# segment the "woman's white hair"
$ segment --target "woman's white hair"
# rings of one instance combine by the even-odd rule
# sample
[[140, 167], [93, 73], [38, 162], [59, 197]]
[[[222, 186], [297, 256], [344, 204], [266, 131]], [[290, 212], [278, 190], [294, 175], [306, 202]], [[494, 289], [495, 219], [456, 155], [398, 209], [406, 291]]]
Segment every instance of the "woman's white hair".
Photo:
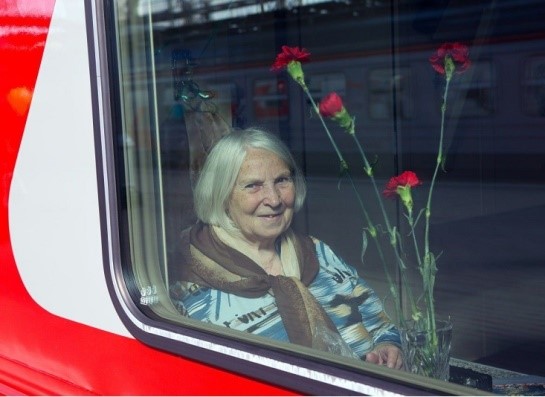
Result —
[[200, 174], [194, 190], [194, 206], [198, 219], [207, 224], [218, 226], [228, 230], [233, 228], [233, 223], [230, 219], [227, 212], [230, 197], [244, 159], [249, 148], [261, 149], [266, 150], [276, 155], [285, 162], [292, 174], [295, 188], [295, 196], [294, 211], [297, 212], [303, 205], [306, 194], [306, 184], [302, 173], [286, 145], [277, 137], [263, 130], [256, 128], [249, 128], [242, 130], [234, 130], [220, 139], [210, 152]]

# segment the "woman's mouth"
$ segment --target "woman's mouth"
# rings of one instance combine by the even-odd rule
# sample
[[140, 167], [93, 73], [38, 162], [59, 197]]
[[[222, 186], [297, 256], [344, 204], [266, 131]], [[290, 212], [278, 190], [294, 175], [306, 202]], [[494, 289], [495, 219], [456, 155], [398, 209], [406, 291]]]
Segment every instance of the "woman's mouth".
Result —
[[259, 216], [265, 218], [270, 219], [274, 219], [282, 215], [282, 213], [277, 213], [279, 214], [273, 214], [261, 215]]

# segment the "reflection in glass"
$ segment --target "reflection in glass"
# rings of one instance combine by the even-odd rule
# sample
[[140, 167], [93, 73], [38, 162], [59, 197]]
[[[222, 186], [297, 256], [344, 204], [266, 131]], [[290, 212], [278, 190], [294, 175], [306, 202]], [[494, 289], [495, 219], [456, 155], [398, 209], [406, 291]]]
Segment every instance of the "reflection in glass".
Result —
[[[435, 105], [442, 92], [441, 81], [431, 72], [428, 58], [442, 42], [461, 41], [469, 46], [474, 68], [452, 85], [444, 147], [448, 156], [435, 193], [432, 246], [441, 250], [436, 288], [437, 310], [453, 320], [452, 356], [467, 363], [482, 363], [506, 370], [545, 376], [539, 360], [545, 353], [542, 281], [545, 274], [545, 234], [541, 232], [545, 219], [545, 193], [541, 177], [545, 171], [543, 47], [542, 17], [545, 6], [539, 1], [478, 1], [474, 2], [298, 1], [268, 2], [232, 2], [144, 1], [119, 3], [118, 22], [123, 130], [120, 134], [120, 174], [123, 181], [125, 270], [136, 276], [135, 300], [160, 317], [184, 322], [167, 295], [168, 267], [180, 257], [179, 233], [196, 222], [192, 199], [193, 180], [214, 141], [232, 127], [258, 126], [273, 132], [288, 145], [304, 172], [308, 183], [308, 199], [293, 228], [319, 237], [361, 273], [389, 308], [388, 290], [378, 258], [368, 255], [361, 261], [361, 221], [357, 204], [346, 181], [339, 178], [338, 162], [317, 118], [312, 116], [307, 99], [285, 76], [270, 73], [271, 64], [281, 45], [298, 45], [312, 52], [312, 60], [304, 67], [312, 77], [308, 82], [313, 97], [320, 98], [328, 91], [340, 91], [354, 116], [367, 152], [372, 155], [376, 179], [380, 184], [410, 168], [425, 181], [434, 165], [440, 110]], [[353, 170], [363, 169], [350, 138], [337, 132], [337, 139]], [[373, 193], [363, 173], [356, 177], [363, 198]], [[393, 202], [387, 209], [394, 220], [400, 213]], [[157, 289], [158, 303], [147, 291]], [[426, 200], [415, 193], [414, 201]]]

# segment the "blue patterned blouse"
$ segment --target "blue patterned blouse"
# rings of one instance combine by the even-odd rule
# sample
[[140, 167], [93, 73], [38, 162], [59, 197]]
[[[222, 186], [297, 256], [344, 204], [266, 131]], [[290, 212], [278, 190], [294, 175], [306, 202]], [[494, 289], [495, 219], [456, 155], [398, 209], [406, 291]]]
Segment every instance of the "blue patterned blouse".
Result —
[[[400, 345], [399, 333], [384, 311], [381, 301], [365, 281], [361, 278], [353, 267], [347, 264], [332, 251], [329, 246], [317, 239], [313, 239], [320, 267], [318, 274], [308, 287], [312, 294], [322, 306], [337, 328], [344, 341], [356, 356], [362, 358], [379, 344], [386, 343]], [[183, 314], [202, 321], [231, 328], [274, 339], [289, 342], [288, 337], [277, 309], [274, 297], [269, 293], [259, 298], [247, 298], [186, 282], [177, 282], [171, 289], [171, 297], [178, 310]]]

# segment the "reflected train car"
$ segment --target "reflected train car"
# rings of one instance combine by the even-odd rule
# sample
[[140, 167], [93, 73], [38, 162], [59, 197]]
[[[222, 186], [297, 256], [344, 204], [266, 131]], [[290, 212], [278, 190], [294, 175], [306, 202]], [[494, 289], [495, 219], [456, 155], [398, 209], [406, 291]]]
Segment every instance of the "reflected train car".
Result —
[[[447, 125], [445, 147], [449, 157], [447, 167], [452, 179], [474, 179], [480, 174], [475, 170], [498, 171], [498, 177], [510, 180], [522, 177], [531, 182], [539, 181], [545, 168], [543, 132], [545, 128], [545, 99], [543, 91], [543, 71], [545, 64], [545, 35], [527, 20], [536, 11], [534, 6], [506, 2], [499, 16], [506, 19], [514, 7], [520, 10], [520, 19], [489, 32], [487, 38], [460, 40], [469, 47], [472, 66], [469, 71], [452, 80], [447, 111]], [[424, 38], [419, 42], [402, 37], [393, 52], [389, 45], [390, 31], [378, 31], [372, 40], [344, 45], [341, 52], [335, 47], [305, 45], [312, 58], [304, 67], [307, 84], [316, 102], [332, 91], [339, 93], [362, 131], [362, 141], [369, 153], [390, 161], [393, 155], [404, 168], [425, 168], [434, 163], [437, 148], [436, 127], [440, 122], [440, 106], [443, 84], [441, 76], [434, 72], [428, 60], [439, 45]], [[166, 44], [157, 57], [158, 74], [162, 77], [158, 84], [166, 94], [160, 101], [165, 109], [165, 130], [182, 130], [183, 118], [173, 119], [171, 115], [178, 102], [174, 99], [171, 59], [182, 54], [196, 63], [191, 74], [192, 83], [214, 94], [213, 101], [228, 108], [228, 118], [239, 125], [261, 125], [279, 132], [300, 156], [310, 172], [328, 172], [336, 157], [318, 119], [310, 115], [309, 102], [286, 74], [275, 75], [269, 71], [272, 62], [251, 50], [237, 57], [237, 63], [221, 63], [215, 58], [234, 46], [251, 49], [264, 39], [257, 34], [250, 39], [242, 37], [235, 44], [216, 38], [222, 51], [192, 59], [192, 54], [205, 47], [206, 37], [186, 40], [183, 48], [178, 44]], [[346, 155], [356, 161], [357, 150], [348, 138], [338, 133], [335, 137]], [[399, 31], [415, 24], [414, 19], [400, 19]], [[469, 15], [480, 10], [467, 5]], [[317, 25], [334, 24], [333, 20], [322, 17], [325, 23]], [[348, 30], [347, 37], [356, 32], [356, 25]], [[178, 143], [184, 141], [181, 133]]]

